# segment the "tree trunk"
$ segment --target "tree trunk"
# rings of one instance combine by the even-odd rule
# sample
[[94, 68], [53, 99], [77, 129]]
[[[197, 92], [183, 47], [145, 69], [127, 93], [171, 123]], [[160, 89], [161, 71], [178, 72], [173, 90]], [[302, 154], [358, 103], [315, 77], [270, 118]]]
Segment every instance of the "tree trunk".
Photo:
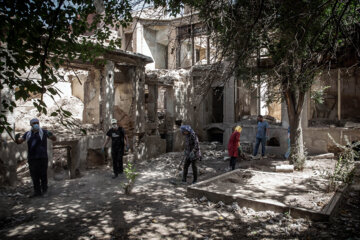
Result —
[[303, 140], [303, 136], [301, 124], [301, 113], [302, 113], [305, 96], [305, 93], [300, 92], [296, 93], [296, 92], [289, 90], [285, 90], [285, 99], [287, 106], [288, 114], [290, 129], [290, 142], [291, 148], [290, 161], [296, 169], [301, 170], [304, 168], [305, 160], [306, 159]]

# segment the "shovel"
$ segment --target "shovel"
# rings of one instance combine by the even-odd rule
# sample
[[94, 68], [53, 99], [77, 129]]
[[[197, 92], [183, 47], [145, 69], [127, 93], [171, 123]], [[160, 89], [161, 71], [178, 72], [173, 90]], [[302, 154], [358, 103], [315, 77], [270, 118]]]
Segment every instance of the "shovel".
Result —
[[176, 171], [174, 175], [173, 180], [172, 178], [169, 182], [174, 185], [177, 185], [178, 184], [177, 177], [179, 173], [180, 170], [182, 170], [182, 166], [184, 161], [186, 158], [185, 156], [181, 161], [179, 165], [176, 169]]

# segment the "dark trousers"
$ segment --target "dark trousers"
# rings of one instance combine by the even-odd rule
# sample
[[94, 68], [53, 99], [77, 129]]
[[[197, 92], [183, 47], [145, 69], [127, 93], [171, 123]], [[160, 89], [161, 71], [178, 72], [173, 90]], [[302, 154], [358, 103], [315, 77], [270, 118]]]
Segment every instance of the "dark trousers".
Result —
[[197, 180], [197, 164], [196, 166], [197, 159], [191, 160], [189, 159], [191, 158], [186, 158], [185, 160], [183, 172], [183, 181], [186, 181], [188, 172], [188, 169], [191, 163], [192, 166], [193, 176], [193, 182], [196, 182]]
[[115, 175], [117, 175], [123, 173], [123, 155], [121, 151], [112, 151], [112, 155], [113, 165], [113, 171]]
[[233, 169], [231, 170], [235, 170], [235, 166], [237, 159], [237, 157], [232, 156], [230, 159], [230, 167]]
[[48, 160], [47, 158], [45, 159], [33, 159], [28, 161], [29, 165], [30, 174], [33, 182], [34, 187], [34, 191], [36, 195], [41, 195], [41, 194], [46, 192], [48, 188], [47, 173], [48, 164]]
[[260, 138], [256, 137], [256, 141], [255, 148], [253, 154], [255, 156], [257, 155], [260, 143], [261, 143], [262, 147], [262, 156], [266, 155], [265, 154], [265, 153], [266, 137], [262, 138]]

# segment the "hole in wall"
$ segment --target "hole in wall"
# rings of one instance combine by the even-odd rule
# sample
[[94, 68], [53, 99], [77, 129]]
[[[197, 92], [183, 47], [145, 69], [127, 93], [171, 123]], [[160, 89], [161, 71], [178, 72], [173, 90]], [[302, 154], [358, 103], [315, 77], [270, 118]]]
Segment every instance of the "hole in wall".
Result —
[[100, 149], [88, 149], [87, 153], [86, 164], [86, 168], [91, 169], [99, 167], [105, 165], [107, 162], [107, 157], [106, 159], [107, 151], [105, 151], [105, 154], [102, 153]]
[[280, 142], [278, 138], [277, 137], [274, 137], [270, 138], [267, 142], [267, 146], [280, 147]]
[[216, 142], [214, 141], [218, 142], [223, 143], [223, 130], [216, 128], [212, 128], [207, 131], [208, 140], [211, 142]]
[[69, 179], [69, 172], [71, 165], [71, 147], [69, 146], [56, 146], [54, 147], [53, 148], [53, 163], [52, 167], [54, 174], [54, 179], [57, 180], [62, 180]]

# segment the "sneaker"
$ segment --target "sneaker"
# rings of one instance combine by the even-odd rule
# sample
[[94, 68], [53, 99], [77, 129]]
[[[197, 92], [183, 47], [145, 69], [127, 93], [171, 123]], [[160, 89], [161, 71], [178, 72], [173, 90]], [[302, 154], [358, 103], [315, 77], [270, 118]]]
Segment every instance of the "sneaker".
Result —
[[114, 179], [118, 177], [118, 174], [114, 175], [113, 174], [112, 179]]
[[197, 182], [198, 181], [193, 181], [192, 184], [196, 184]]
[[42, 197], [44, 197], [45, 198], [49, 196], [48, 192], [46, 191], [47, 192], [43, 192]]

